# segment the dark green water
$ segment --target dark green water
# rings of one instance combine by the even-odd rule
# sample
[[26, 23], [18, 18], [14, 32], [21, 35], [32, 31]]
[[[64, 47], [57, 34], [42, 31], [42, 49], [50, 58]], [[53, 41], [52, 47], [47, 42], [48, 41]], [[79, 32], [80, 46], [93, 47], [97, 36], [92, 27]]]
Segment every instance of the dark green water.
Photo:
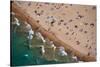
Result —
[[[60, 57], [56, 55], [57, 56], [54, 58], [58, 59], [56, 58], [60, 59], [58, 61], [52, 60], [48, 60], [44, 57], [42, 56], [41, 52], [41, 48], [40, 47], [36, 47], [31, 49], [29, 49], [26, 36], [27, 36], [26, 33], [23, 32], [23, 29], [21, 32], [21, 27], [16, 28], [16, 30], [14, 33], [15, 26], [11, 27], [14, 28], [10, 30], [12, 31], [11, 34], [12, 34], [11, 37], [11, 66], [19, 66], [32, 65], [36, 65], [51, 64], [66, 63], [68, 63], [73, 62], [70, 56], [63, 58], [65, 57]], [[35, 36], [32, 41], [32, 44], [33, 46], [38, 45], [43, 45], [42, 41], [38, 39], [37, 40]], [[60, 60], [64, 60], [65, 61], [60, 61]]]

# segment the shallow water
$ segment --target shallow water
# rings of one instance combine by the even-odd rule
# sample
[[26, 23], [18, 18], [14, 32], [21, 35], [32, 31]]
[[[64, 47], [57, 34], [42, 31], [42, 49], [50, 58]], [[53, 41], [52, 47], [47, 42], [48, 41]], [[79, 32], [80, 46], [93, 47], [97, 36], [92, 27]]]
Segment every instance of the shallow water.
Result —
[[29, 49], [29, 45], [27, 41], [28, 41], [26, 35], [27, 37], [27, 34], [23, 32], [22, 27], [18, 27], [17, 26], [16, 31], [14, 31], [14, 27], [12, 27], [13, 29], [10, 30], [12, 31], [11, 34], [12, 32], [11, 39], [11, 66], [18, 66], [31, 65], [35, 65], [50, 64], [65, 63], [75, 62], [75, 60], [74, 62], [70, 56], [65, 57], [67, 56], [63, 56], [63, 57], [58, 55], [57, 50], [55, 50], [55, 53], [51, 47], [48, 47], [50, 48], [45, 47], [46, 52], [43, 56], [41, 49], [41, 47], [36, 47], [38, 46], [42, 46], [40, 45], [44, 46], [44, 45], [41, 39], [37, 39], [35, 36], [32, 41], [32, 46], [34, 47], [30, 48]]

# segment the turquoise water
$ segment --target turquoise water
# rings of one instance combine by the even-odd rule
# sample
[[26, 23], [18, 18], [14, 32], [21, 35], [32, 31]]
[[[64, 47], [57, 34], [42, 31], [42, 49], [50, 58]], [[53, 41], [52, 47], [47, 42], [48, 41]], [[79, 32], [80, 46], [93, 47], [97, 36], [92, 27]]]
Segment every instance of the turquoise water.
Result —
[[[27, 45], [28, 45], [26, 41], [27, 41], [25, 34], [21, 32], [12, 32], [12, 43], [11, 47], [12, 51], [11, 58], [12, 56], [12, 61], [11, 65], [14, 66], [18, 66], [31, 65], [45, 64], [60, 63], [58, 62], [52, 61], [48, 61], [44, 58], [41, 58], [41, 55], [42, 54], [38, 53], [42, 51], [38, 48], [35, 48], [29, 49]], [[38, 42], [40, 41], [36, 42], [36, 40], [33, 41], [35, 41], [34, 44], [38, 44], [36, 43], [40, 44], [41, 44], [41, 40], [40, 43]], [[26, 54], [28, 54], [28, 56], [23, 56]]]
[[[11, 32], [12, 30], [11, 34], [12, 32], [11, 39], [11, 59], [12, 57], [11, 62], [11, 66], [19, 66], [32, 65], [36, 65], [51, 64], [66, 63], [74, 62], [71, 58], [70, 56], [64, 57], [58, 56], [56, 53], [55, 58], [56, 59], [58, 60], [47, 60], [47, 58], [43, 57], [41, 52], [41, 48], [39, 47], [35, 47], [30, 49], [28, 46], [27, 40], [26, 36], [28, 35], [24, 32], [23, 31], [21, 28], [22, 27], [17, 27], [15, 32], [15, 27], [17, 26], [12, 26]], [[37, 39], [35, 36], [32, 41], [32, 45], [34, 46], [39, 45], [45, 45], [43, 44], [41, 39]], [[60, 61], [63, 60], [65, 61]], [[48, 49], [50, 49], [49, 47]], [[50, 54], [49, 52], [48, 54]]]

